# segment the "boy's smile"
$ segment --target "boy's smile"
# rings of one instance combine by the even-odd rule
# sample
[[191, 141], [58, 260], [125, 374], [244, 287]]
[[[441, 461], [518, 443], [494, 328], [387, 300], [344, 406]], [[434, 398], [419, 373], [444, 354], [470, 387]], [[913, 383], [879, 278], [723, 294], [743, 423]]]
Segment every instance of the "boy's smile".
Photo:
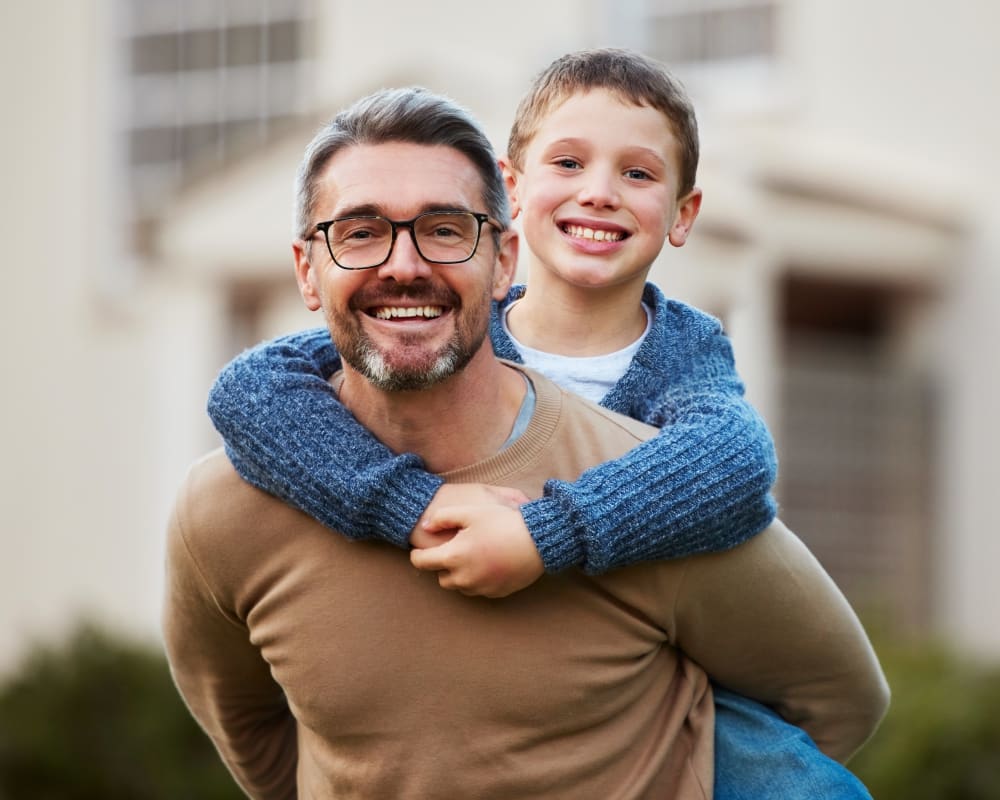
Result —
[[657, 109], [625, 102], [608, 90], [596, 89], [580, 94], [573, 94], [549, 112], [528, 144], [520, 169], [508, 165], [508, 182], [516, 211], [521, 214], [525, 238], [532, 257], [532, 279], [548, 277], [574, 286], [595, 288], [634, 282], [641, 285], [668, 235], [673, 245], [681, 245], [694, 218], [684, 215], [686, 197], [678, 201], [678, 145], [667, 117]]

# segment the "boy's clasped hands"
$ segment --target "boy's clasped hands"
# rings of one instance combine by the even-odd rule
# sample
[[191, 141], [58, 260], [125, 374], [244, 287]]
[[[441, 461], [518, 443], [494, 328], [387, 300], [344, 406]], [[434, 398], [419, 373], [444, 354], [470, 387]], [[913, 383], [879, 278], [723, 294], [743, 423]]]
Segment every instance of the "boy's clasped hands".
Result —
[[518, 508], [530, 499], [518, 489], [480, 484], [446, 484], [441, 486], [410, 535], [410, 562], [419, 570], [437, 572], [440, 586], [467, 595], [478, 595], [493, 598], [505, 597], [530, 585], [544, 574], [544, 564]]

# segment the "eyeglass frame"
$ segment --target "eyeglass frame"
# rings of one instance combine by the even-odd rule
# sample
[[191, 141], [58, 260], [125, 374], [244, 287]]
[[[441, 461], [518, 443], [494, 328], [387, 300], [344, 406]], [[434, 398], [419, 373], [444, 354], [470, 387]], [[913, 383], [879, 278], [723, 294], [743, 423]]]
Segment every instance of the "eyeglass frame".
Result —
[[[441, 209], [422, 212], [407, 220], [397, 221], [382, 215], [372, 214], [356, 214], [317, 223], [314, 229], [314, 234], [322, 232], [329, 253], [333, 261], [339, 268], [350, 271], [360, 271], [377, 268], [385, 264], [391, 258], [396, 242], [399, 227], [409, 229], [410, 238], [418, 255], [427, 263], [447, 265], [466, 263], [474, 257], [478, 249], [484, 224], [489, 224], [499, 233], [506, 232], [506, 226], [493, 218], [489, 214], [462, 209], [446, 210]], [[341, 264], [334, 254], [329, 238], [329, 229], [338, 222], [367, 219], [372, 220], [380, 219], [390, 224], [391, 230], [390, 246], [386, 255], [381, 262], [365, 267], [351, 267]], [[414, 229], [414, 223], [419, 219], [429, 216], [462, 214], [472, 216], [477, 221], [476, 240], [468, 257], [453, 261], [442, 261], [429, 258], [422, 253]]]

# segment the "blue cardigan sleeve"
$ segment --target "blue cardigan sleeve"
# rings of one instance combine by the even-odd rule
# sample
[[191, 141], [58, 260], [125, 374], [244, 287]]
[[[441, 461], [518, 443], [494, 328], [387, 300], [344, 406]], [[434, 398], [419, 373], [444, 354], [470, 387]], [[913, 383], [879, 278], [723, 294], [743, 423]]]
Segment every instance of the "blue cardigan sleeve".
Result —
[[[521, 507], [525, 521], [549, 572], [579, 564], [586, 572], [599, 573], [628, 564], [727, 549], [755, 535], [770, 523], [777, 509], [769, 492], [777, 469], [771, 437], [756, 411], [743, 399], [743, 386], [736, 373], [730, 344], [715, 319], [677, 303], [666, 329], [671, 339], [650, 336], [624, 377], [604, 401], [608, 407], [661, 427], [660, 434], [616, 461], [590, 469], [574, 483], [548, 481], [543, 497]], [[414, 454], [395, 455], [370, 435], [336, 399], [326, 379], [340, 364], [327, 332], [319, 329], [278, 339], [245, 352], [223, 370], [209, 394], [209, 413], [226, 446], [228, 455], [243, 478], [352, 538], [379, 538], [404, 547], [417, 520], [441, 484]], [[498, 343], [499, 355], [514, 356]]]
[[413, 454], [396, 455], [369, 433], [337, 399], [326, 378], [340, 367], [339, 357], [325, 328], [279, 338], [244, 352], [225, 367], [209, 392], [208, 413], [225, 444], [227, 454], [240, 475], [251, 484], [277, 496], [335, 530], [355, 539], [381, 539], [407, 548], [409, 533], [443, 481], [424, 470], [422, 461]]
[[659, 434], [618, 459], [587, 471], [574, 483], [547, 481], [544, 497], [522, 506], [522, 514], [549, 571], [580, 563], [587, 572], [598, 573], [629, 564], [729, 549], [759, 533], [775, 518], [777, 508], [770, 491], [776, 477], [777, 461], [772, 438], [760, 416], [744, 398], [744, 386], [736, 373], [731, 344], [717, 320], [689, 306], [647, 296], [657, 306], [655, 326], [627, 372], [601, 404], [661, 428]]

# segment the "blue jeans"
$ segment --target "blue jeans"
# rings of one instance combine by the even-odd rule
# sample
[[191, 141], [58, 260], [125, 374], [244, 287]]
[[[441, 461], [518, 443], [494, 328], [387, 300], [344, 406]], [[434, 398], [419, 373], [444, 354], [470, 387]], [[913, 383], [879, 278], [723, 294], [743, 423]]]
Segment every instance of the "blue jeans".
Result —
[[756, 702], [713, 685], [716, 715], [715, 756], [715, 800], [871, 800], [871, 796], [859, 779], [842, 765], [822, 753], [803, 730], [786, 722], [775, 713]]

